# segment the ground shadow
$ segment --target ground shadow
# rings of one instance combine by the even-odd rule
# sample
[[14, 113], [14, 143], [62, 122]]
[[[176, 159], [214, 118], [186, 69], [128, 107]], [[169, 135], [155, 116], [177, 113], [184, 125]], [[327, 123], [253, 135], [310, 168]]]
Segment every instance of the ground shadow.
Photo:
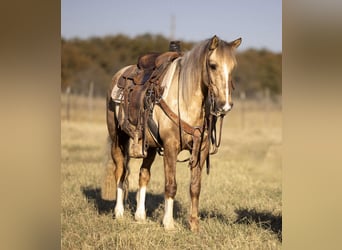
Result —
[[[259, 212], [254, 209], [236, 209], [237, 219], [232, 223], [241, 224], [250, 224], [254, 222], [260, 227], [267, 230], [270, 230], [277, 235], [279, 240], [282, 241], [282, 215], [274, 215], [269, 212]], [[81, 187], [81, 190], [87, 201], [95, 207], [99, 214], [114, 214], [114, 210], [116, 201], [109, 201], [101, 199], [101, 189], [92, 187]], [[156, 194], [146, 193], [146, 213], [147, 217], [156, 217], [156, 214], [163, 213], [164, 203], [164, 194]], [[229, 224], [229, 220], [226, 215], [214, 209], [215, 210], [202, 210], [198, 213], [201, 219], [215, 219], [227, 224]], [[136, 199], [136, 192], [129, 191], [126, 203], [126, 208], [130, 211], [131, 215], [134, 215], [137, 206]], [[186, 212], [178, 201], [174, 200], [174, 218], [176, 219]], [[185, 221], [181, 220], [183, 224], [187, 224]]]
[[101, 198], [101, 190], [100, 188], [86, 187], [81, 187], [81, 190], [83, 194], [86, 198], [89, 204], [90, 203], [94, 205], [94, 206], [97, 210], [99, 214], [104, 214], [113, 213], [115, 205], [115, 203], [114, 201], [110, 201], [104, 200]]
[[259, 212], [254, 209], [237, 209], [235, 211], [238, 217], [235, 222], [235, 223], [240, 224], [250, 224], [254, 222], [260, 227], [264, 229], [270, 230], [276, 234], [277, 234], [279, 240], [282, 241], [282, 215], [274, 215], [269, 212]]
[[199, 213], [200, 218], [203, 219], [214, 219], [224, 223], [227, 224], [229, 223], [229, 220], [227, 216], [215, 209], [213, 210], [209, 210], [211, 211], [205, 210], [201, 210]]
[[[81, 191], [86, 198], [88, 202], [94, 205], [97, 210], [99, 214], [106, 214], [113, 213], [115, 207], [116, 201], [109, 201], [101, 199], [101, 188], [87, 187], [81, 187]], [[156, 194], [146, 193], [146, 199], [145, 203], [146, 215], [147, 217], [151, 217], [155, 215], [158, 211], [157, 210], [164, 206], [164, 194]], [[136, 192], [129, 191], [126, 203], [126, 208], [128, 208], [131, 214], [134, 215], [137, 206], [136, 197]], [[174, 213], [175, 215], [179, 214], [182, 210], [181, 204], [175, 200], [174, 203]]]

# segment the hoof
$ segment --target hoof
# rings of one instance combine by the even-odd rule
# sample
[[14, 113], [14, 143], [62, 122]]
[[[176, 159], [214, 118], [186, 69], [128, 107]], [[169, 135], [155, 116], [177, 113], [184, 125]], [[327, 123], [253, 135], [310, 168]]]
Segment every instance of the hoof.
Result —
[[190, 217], [189, 221], [190, 229], [193, 232], [199, 232], [199, 219], [196, 217]]
[[122, 208], [115, 208], [115, 218], [118, 219], [122, 219], [124, 216], [124, 209]]
[[146, 221], [146, 213], [145, 211], [141, 212], [136, 211], [135, 216], [135, 220], [139, 222], [143, 222]]
[[165, 219], [164, 217], [163, 221], [163, 225], [165, 230], [168, 231], [172, 231], [176, 230], [175, 226], [174, 221], [173, 219], [169, 220], [171, 219]]

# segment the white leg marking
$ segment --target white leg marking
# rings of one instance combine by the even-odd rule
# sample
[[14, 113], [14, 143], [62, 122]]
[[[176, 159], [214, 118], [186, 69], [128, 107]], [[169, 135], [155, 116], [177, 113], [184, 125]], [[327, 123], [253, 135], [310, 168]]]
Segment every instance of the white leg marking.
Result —
[[163, 224], [166, 230], [170, 230], [174, 229], [173, 211], [173, 206], [174, 200], [171, 198], [169, 198], [165, 200], [165, 212], [163, 220]]
[[145, 220], [146, 219], [145, 204], [146, 190], [146, 186], [142, 186], [138, 191], [137, 198], [137, 209], [135, 215], [135, 219], [139, 221], [141, 220]]
[[225, 93], [226, 101], [224, 106], [223, 109], [223, 110], [227, 112], [228, 111], [232, 108], [231, 107], [229, 103], [229, 70], [227, 64], [225, 64], [224, 63], [223, 68], [225, 79], [226, 86]]
[[115, 217], [118, 218], [122, 218], [124, 213], [123, 199], [124, 199], [122, 184], [120, 182], [117, 188], [117, 196], [115, 210]]

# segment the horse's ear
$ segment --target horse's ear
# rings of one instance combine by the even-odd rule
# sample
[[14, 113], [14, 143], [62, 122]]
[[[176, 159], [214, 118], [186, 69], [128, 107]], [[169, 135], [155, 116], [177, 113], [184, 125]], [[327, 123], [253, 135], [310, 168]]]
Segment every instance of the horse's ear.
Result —
[[213, 50], [217, 48], [219, 43], [219, 38], [215, 35], [211, 38], [210, 43], [209, 50]]
[[230, 43], [234, 48], [238, 48], [240, 45], [242, 41], [242, 38], [239, 38], [235, 40]]

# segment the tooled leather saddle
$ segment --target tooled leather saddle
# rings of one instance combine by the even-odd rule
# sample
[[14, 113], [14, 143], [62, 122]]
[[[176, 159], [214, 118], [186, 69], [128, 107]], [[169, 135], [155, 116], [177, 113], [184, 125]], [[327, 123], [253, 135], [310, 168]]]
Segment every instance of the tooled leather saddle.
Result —
[[[164, 90], [161, 83], [169, 66], [174, 60], [182, 55], [182, 53], [178, 51], [170, 51], [162, 53], [150, 53], [140, 56], [136, 65], [130, 67], [122, 74], [117, 83], [118, 90], [120, 91], [120, 101], [116, 100], [119, 104], [118, 120], [120, 128], [127, 134], [130, 136], [129, 151], [130, 157], [139, 158], [146, 158], [148, 146], [146, 142], [146, 133], [148, 130], [158, 145], [162, 144], [159, 138], [157, 126], [152, 119], [152, 113], [155, 103], [159, 100], [162, 95]], [[170, 46], [170, 50], [173, 43], [171, 41]]]

